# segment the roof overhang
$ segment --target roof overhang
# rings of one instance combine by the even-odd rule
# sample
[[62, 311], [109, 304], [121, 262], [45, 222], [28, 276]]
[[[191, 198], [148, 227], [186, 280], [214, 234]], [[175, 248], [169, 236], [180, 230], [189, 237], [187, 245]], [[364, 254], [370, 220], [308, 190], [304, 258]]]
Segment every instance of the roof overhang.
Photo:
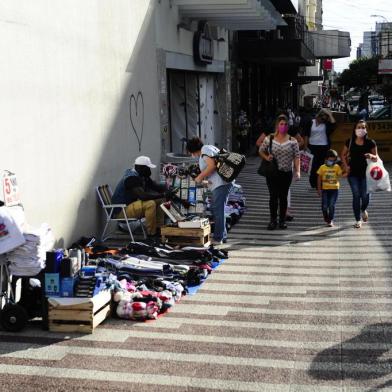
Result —
[[194, 20], [205, 20], [211, 24], [226, 28], [230, 30], [274, 30], [279, 25], [287, 25], [278, 11], [277, 11], [269, 0], [173, 0], [173, 4], [178, 6], [180, 16]]
[[282, 14], [296, 14], [298, 10], [295, 7], [291, 0], [271, 0], [271, 2], [276, 9], [276, 10]]

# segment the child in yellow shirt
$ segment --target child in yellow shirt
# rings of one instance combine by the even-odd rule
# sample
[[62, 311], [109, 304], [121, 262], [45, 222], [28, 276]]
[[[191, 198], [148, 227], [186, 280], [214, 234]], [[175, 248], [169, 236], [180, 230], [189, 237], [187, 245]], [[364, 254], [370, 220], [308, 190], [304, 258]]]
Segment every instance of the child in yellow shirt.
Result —
[[322, 200], [321, 206], [325, 222], [326, 222], [328, 227], [333, 227], [335, 222], [333, 222], [335, 211], [335, 207], [338, 196], [340, 184], [339, 180], [343, 175], [341, 167], [337, 163], [338, 154], [335, 150], [329, 149], [326, 155], [325, 164], [321, 165], [317, 172], [318, 176], [317, 188], [318, 194]]

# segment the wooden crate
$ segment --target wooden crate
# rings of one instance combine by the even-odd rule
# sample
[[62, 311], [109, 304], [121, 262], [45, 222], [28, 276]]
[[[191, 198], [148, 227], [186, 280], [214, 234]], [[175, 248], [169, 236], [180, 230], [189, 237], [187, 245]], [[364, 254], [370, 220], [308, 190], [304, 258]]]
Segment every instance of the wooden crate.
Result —
[[210, 224], [202, 228], [182, 228], [167, 226], [161, 226], [161, 239], [163, 243], [167, 242], [174, 245], [179, 245], [184, 246], [188, 245], [201, 246], [209, 246], [210, 242], [210, 235], [211, 231]]
[[54, 306], [49, 303], [48, 315], [49, 325], [49, 331], [56, 332], [70, 332], [93, 333], [94, 329], [110, 315], [111, 309], [110, 305], [111, 301], [111, 294], [110, 290], [105, 290], [91, 298], [86, 298], [87, 301], [79, 304]]

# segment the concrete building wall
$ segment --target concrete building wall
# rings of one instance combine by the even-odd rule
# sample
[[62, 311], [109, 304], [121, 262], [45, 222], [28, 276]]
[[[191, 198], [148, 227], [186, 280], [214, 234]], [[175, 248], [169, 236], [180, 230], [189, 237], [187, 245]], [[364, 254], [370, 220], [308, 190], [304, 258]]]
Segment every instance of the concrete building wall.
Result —
[[60, 245], [68, 245], [80, 236], [95, 234], [99, 225], [101, 212], [97, 206], [94, 188], [99, 183], [115, 184], [121, 174], [141, 152], [155, 159], [160, 156], [158, 89], [155, 41], [154, 10], [156, 2], [152, 0], [87, 0], [83, 1], [75, 0], [6, 0], [1, 2], [0, 47], [2, 58], [0, 69], [2, 80], [0, 92], [2, 128], [1, 139], [0, 171], [7, 169], [16, 173], [28, 222], [34, 226], [47, 221], [52, 227]]
[[[322, 0], [300, 0], [300, 14], [305, 17], [305, 21], [310, 31], [316, 31], [322, 29]], [[303, 105], [304, 103], [304, 97], [314, 96], [315, 98], [320, 92], [319, 82], [310, 82], [312, 83], [305, 84], [301, 86], [300, 100], [300, 104]], [[315, 65], [306, 67], [305, 70], [305, 75], [310, 76], [320, 76], [320, 61], [316, 59]]]

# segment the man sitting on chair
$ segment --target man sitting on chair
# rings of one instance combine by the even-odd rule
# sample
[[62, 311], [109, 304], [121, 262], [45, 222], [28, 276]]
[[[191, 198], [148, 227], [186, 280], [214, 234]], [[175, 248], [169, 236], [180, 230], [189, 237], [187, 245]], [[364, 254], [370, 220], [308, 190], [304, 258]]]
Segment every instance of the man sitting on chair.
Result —
[[[164, 214], [162, 210], [159, 206], [169, 195], [170, 191], [166, 187], [155, 182], [151, 178], [151, 169], [156, 167], [147, 156], [140, 156], [136, 158], [133, 169], [127, 169], [117, 186], [112, 197], [112, 204], [126, 204], [126, 214], [128, 218], [140, 218], [145, 217], [147, 232], [148, 235], [153, 236], [157, 234], [157, 228], [163, 225], [164, 219]], [[121, 218], [121, 212], [119, 208], [115, 213], [117, 218]]]

